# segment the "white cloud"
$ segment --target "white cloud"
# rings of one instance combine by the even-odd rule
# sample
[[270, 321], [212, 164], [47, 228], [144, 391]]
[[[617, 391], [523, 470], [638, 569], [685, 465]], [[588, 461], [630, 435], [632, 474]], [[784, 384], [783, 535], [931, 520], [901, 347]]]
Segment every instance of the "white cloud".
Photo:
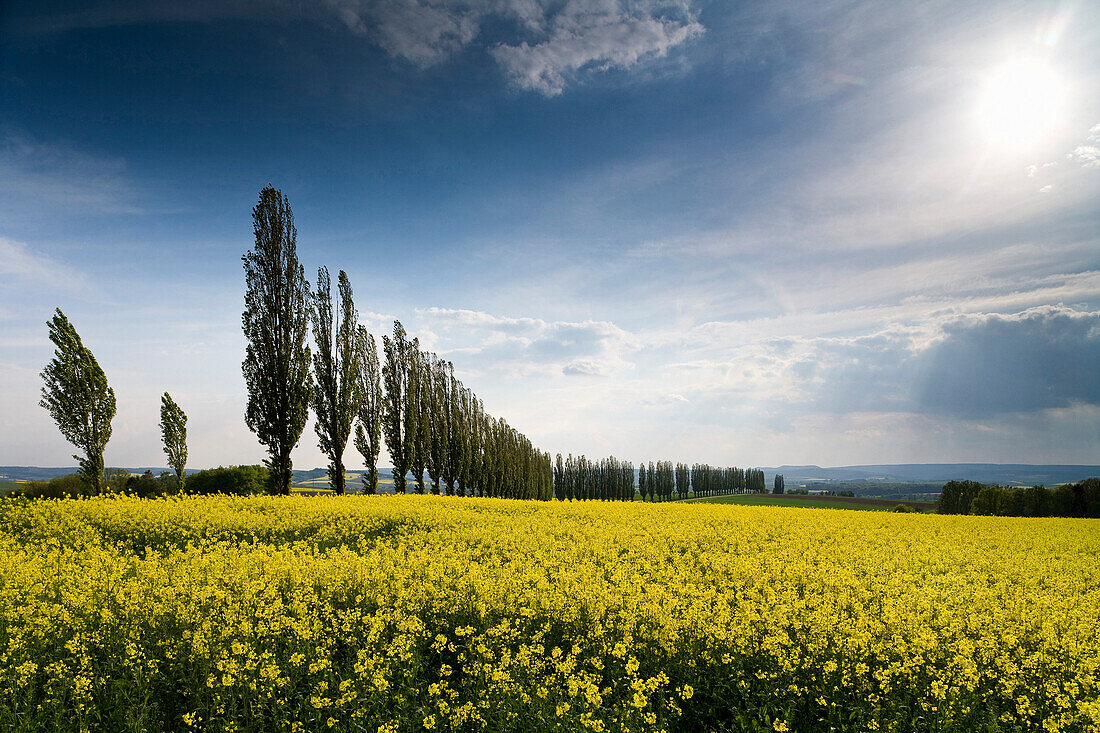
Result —
[[563, 3], [529, 0], [326, 0], [326, 5], [351, 32], [370, 38], [390, 54], [424, 69], [443, 62], [465, 48], [482, 40], [482, 26], [492, 19], [515, 23], [519, 37], [495, 43], [490, 53], [518, 87], [551, 96], [562, 93], [569, 82], [582, 70], [605, 71], [612, 68], [627, 69], [647, 59], [665, 56], [670, 49], [704, 32], [687, 0], [645, 0], [636, 3], [619, 0], [567, 0]]
[[686, 4], [662, 5], [655, 3], [630, 4], [592, 0], [569, 0], [561, 10], [547, 18], [545, 38], [534, 43], [500, 44], [491, 53], [519, 87], [552, 96], [562, 93], [569, 81], [582, 69], [605, 70], [613, 68], [627, 69], [646, 58], [663, 57], [672, 48], [703, 33], [703, 27], [696, 19], [697, 14]]
[[480, 23], [488, 9], [475, 3], [437, 2], [418, 0], [384, 0], [380, 2], [369, 2], [361, 0], [326, 0], [326, 4], [353, 33], [371, 38], [392, 56], [402, 58], [419, 67], [428, 67], [441, 62], [471, 42], [478, 35]]
[[[582, 70], [628, 69], [648, 59], [665, 56], [671, 49], [704, 32], [690, 0], [449, 0], [325, 0], [309, 6], [287, 0], [267, 2], [245, 0], [142, 3], [131, 0], [112, 0], [89, 10], [37, 20], [23, 32], [54, 33], [76, 28], [166, 22], [190, 22], [237, 18], [277, 18], [290, 21], [307, 20], [329, 27], [335, 26], [374, 42], [391, 56], [425, 69], [442, 63], [468, 47], [486, 45], [507, 76], [521, 88], [552, 96], [559, 94]], [[505, 38], [487, 38], [482, 29], [490, 25]]]
[[479, 311], [459, 309], [429, 308], [418, 311], [420, 328], [429, 330], [436, 337], [436, 346], [442, 355], [461, 355], [459, 368], [517, 376], [525, 374], [604, 376], [631, 370], [635, 366], [624, 357], [639, 346], [633, 335], [609, 321], [554, 321], [525, 317], [503, 317]]

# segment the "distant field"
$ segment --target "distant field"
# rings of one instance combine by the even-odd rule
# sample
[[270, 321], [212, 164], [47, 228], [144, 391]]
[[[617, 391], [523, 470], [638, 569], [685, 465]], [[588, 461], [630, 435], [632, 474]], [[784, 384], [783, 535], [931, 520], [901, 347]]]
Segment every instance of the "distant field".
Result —
[[[329, 482], [327, 476], [313, 478], [294, 482], [292, 486], [293, 493], [306, 494], [329, 493]], [[345, 478], [347, 489], [350, 493], [358, 492], [362, 486], [361, 481], [362, 472], [345, 472]], [[379, 490], [385, 493], [392, 491], [393, 479], [380, 477], [378, 481]]]
[[16, 481], [0, 480], [0, 496], [6, 495], [9, 491], [17, 489], [22, 482]]
[[907, 501], [853, 497], [786, 495], [766, 495], [748, 494], [698, 498], [685, 500], [694, 503], [710, 503], [761, 506], [778, 506], [812, 508], [824, 508], [881, 511], [889, 511], [900, 503], [922, 511], [935, 511], [935, 502]]

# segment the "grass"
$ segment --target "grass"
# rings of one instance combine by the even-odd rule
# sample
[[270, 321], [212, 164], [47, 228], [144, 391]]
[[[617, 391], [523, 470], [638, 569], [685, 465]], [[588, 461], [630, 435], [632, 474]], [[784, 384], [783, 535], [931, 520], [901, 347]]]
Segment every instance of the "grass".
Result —
[[757, 506], [778, 506], [808, 508], [824, 508], [875, 511], [890, 511], [899, 504], [904, 504], [922, 511], [934, 511], [935, 502], [906, 501], [828, 496], [794, 495], [746, 494], [695, 498], [686, 500], [695, 503], [709, 503]]
[[17, 481], [0, 480], [0, 496], [6, 495], [10, 492], [18, 489], [23, 482]]

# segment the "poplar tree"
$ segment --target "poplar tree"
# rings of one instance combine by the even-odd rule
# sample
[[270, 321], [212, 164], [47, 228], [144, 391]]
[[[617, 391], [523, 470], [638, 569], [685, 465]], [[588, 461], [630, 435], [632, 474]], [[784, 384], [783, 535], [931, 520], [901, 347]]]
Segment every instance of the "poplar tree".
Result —
[[424, 404], [427, 398], [423, 365], [424, 357], [420, 351], [418, 338], [414, 338], [406, 351], [406, 357], [408, 380], [406, 392], [405, 415], [405, 434], [407, 442], [408, 467], [416, 483], [416, 493], [423, 494], [425, 489], [424, 474], [427, 462], [428, 442], [428, 426], [425, 416]]
[[281, 192], [269, 186], [261, 190], [259, 202], [253, 209], [255, 247], [242, 257], [246, 276], [245, 310], [242, 315], [242, 327], [248, 343], [242, 369], [249, 394], [245, 422], [267, 449], [272, 489], [276, 493], [289, 494], [292, 477], [291, 452], [298, 442], [307, 420], [312, 391], [310, 349], [306, 342], [309, 323], [309, 287], [296, 254], [296, 230], [290, 205]]
[[430, 440], [428, 472], [432, 482], [432, 493], [437, 494], [441, 493], [441, 480], [446, 471], [449, 442], [450, 416], [448, 405], [450, 398], [450, 381], [448, 377], [447, 363], [433, 356], [430, 361], [429, 424]]
[[174, 402], [169, 393], [165, 392], [162, 396], [161, 403], [161, 416], [160, 425], [165, 453], [168, 459], [168, 464], [176, 473], [178, 491], [182, 493], [184, 489], [184, 471], [187, 459], [186, 430], [187, 417], [181, 408]]
[[108, 385], [105, 374], [89, 349], [84, 346], [77, 332], [60, 309], [56, 309], [54, 317], [48, 322], [49, 338], [56, 346], [54, 356], [41, 373], [44, 383], [42, 388], [40, 405], [48, 411], [67, 441], [83, 451], [83, 456], [73, 455], [79, 462], [81, 475], [94, 494], [102, 493], [104, 482], [104, 449], [111, 436], [111, 423], [116, 411], [116, 400], [114, 392]]
[[313, 306], [311, 310], [313, 331], [316, 351], [313, 355], [313, 368], [316, 387], [313, 396], [313, 408], [317, 418], [315, 426], [320, 449], [329, 459], [328, 473], [330, 486], [335, 494], [345, 494], [345, 473], [343, 457], [360, 401], [359, 379], [359, 352], [357, 348], [357, 328], [358, 314], [354, 306], [351, 284], [345, 272], [341, 270], [338, 275], [338, 288], [340, 299], [340, 311], [338, 320], [334, 315], [328, 267], [320, 267], [315, 291], [312, 295]]
[[358, 372], [358, 386], [360, 398], [354, 441], [355, 447], [363, 457], [366, 470], [362, 476], [363, 492], [369, 494], [376, 494], [378, 485], [378, 469], [377, 464], [381, 446], [381, 435], [384, 412], [384, 402], [380, 379], [380, 370], [378, 354], [374, 337], [362, 325], [357, 328]]
[[562, 454], [557, 453], [554, 466], [553, 477], [554, 496], [559, 500], [566, 499], [564, 487], [565, 477]]
[[385, 388], [385, 413], [384, 424], [385, 440], [393, 465], [393, 476], [395, 493], [406, 493], [406, 476], [409, 466], [409, 443], [406, 432], [406, 394], [409, 384], [407, 353], [409, 348], [405, 330], [399, 321], [394, 321], [393, 338], [383, 335], [383, 347], [385, 359], [382, 371]]
[[462, 474], [462, 467], [464, 451], [464, 432], [466, 428], [462, 409], [463, 403], [463, 388], [460, 382], [454, 377], [453, 364], [447, 362], [447, 375], [449, 398], [446, 406], [448, 427], [444, 477], [449, 494], [464, 493], [456, 484]]

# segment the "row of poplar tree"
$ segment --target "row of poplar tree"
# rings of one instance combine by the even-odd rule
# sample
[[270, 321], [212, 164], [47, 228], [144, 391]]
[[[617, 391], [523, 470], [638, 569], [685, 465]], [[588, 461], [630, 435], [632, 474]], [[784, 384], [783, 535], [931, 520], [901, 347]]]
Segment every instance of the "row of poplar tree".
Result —
[[[763, 470], [732, 467], [721, 468], [703, 464], [673, 463], [669, 461], [651, 461], [647, 464], [642, 461], [637, 472], [637, 489], [643, 501], [671, 501], [674, 497], [685, 500], [691, 492], [696, 497], [713, 496], [742, 493], [762, 493], [766, 490]], [[555, 460], [553, 475], [553, 496], [559, 500], [622, 500], [631, 501], [635, 499], [635, 470], [632, 463], [620, 461], [613, 456], [596, 461], [590, 460], [583, 455], [575, 457], [570, 454], [565, 459], [559, 452]]]
[[[292, 480], [291, 451], [297, 446], [312, 408], [319, 446], [329, 459], [328, 476], [335, 493], [346, 492], [344, 454], [350, 439], [364, 458], [363, 492], [377, 493], [378, 463], [383, 437], [392, 461], [395, 492], [407, 492], [407, 475], [412, 474], [415, 492], [530, 499], [633, 500], [636, 494], [634, 465], [611, 457], [597, 461], [558, 454], [555, 462], [505, 421], [487, 413], [481, 400], [455, 377], [453, 364], [425, 351], [395, 320], [392, 336], [384, 334], [381, 364], [374, 336], [359, 324], [349, 277], [341, 270], [338, 275], [338, 303], [334, 303], [328, 268], [319, 268], [316, 289], [311, 289], [297, 257], [293, 212], [283, 193], [265, 186], [253, 211], [255, 246], [242, 257], [247, 281], [242, 325], [247, 342], [243, 371], [248, 391], [246, 423], [266, 449], [272, 492], [289, 494]], [[43, 372], [42, 405], [51, 413], [65, 437], [82, 451], [80, 472], [94, 494], [103, 490], [105, 447], [109, 439], [117, 401], [102, 369], [60, 309], [48, 325], [57, 351]], [[765, 491], [763, 471], [656, 461], [639, 466], [637, 484], [643, 498], [653, 501], [702, 496]], [[161, 426], [165, 452], [183, 490], [187, 457], [186, 415], [167, 392], [162, 396]]]
[[[344, 271], [338, 273], [338, 304], [333, 301], [329, 271], [320, 267], [315, 290], [311, 290], [296, 255], [296, 231], [290, 206], [282, 192], [266, 186], [253, 210], [255, 247], [242, 257], [247, 281], [242, 325], [247, 341], [243, 371], [248, 390], [246, 422], [269, 452], [268, 463], [275, 493], [289, 493], [292, 476], [291, 450], [297, 445], [312, 407], [319, 446], [329, 459], [328, 474], [333, 492], [345, 493], [344, 451], [351, 438], [364, 460], [363, 492], [376, 493], [378, 484], [378, 460], [383, 437], [392, 460], [395, 492], [404, 493], [411, 473], [415, 492], [425, 493], [427, 475], [432, 493], [520, 498], [552, 498], [551, 459], [505, 421], [487, 414], [481, 401], [454, 376], [453, 364], [421, 350], [418, 339], [408, 339], [403, 326], [395, 320], [392, 337], [384, 334], [381, 365], [375, 338], [359, 323], [350, 281]], [[312, 329], [313, 348], [306, 342]]]

